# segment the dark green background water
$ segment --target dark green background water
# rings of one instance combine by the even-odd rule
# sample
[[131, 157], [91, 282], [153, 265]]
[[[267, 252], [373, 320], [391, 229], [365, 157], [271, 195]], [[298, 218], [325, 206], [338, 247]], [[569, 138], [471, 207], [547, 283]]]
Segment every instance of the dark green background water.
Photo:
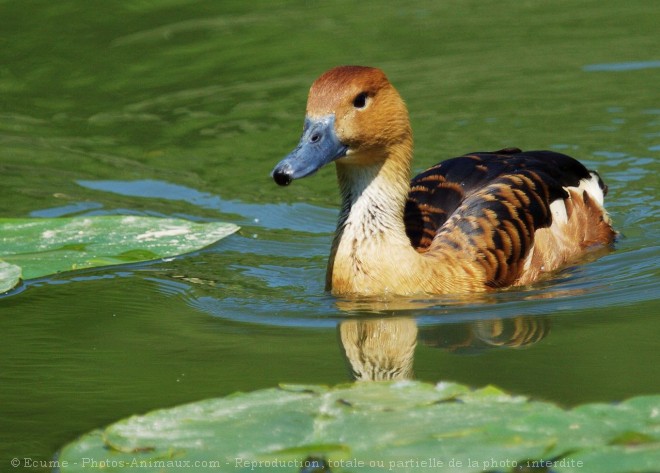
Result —
[[[660, 148], [660, 36], [656, 1], [453, 2], [338, 2], [150, 1], [76, 2], [0, 1], [0, 215], [18, 217], [126, 213], [227, 221], [242, 225], [241, 232], [204, 251], [174, 261], [72, 273], [32, 281], [0, 300], [0, 471], [6, 471], [12, 457], [46, 460], [62, 445], [85, 432], [131, 414], [283, 382], [335, 384], [351, 379], [336, 332], [339, 321], [367, 313], [342, 310], [342, 302], [323, 293], [325, 264], [336, 217], [337, 189], [331, 168], [282, 190], [268, 178], [272, 166], [298, 142], [308, 86], [322, 71], [339, 64], [365, 64], [383, 68], [409, 104], [416, 141], [415, 171], [465, 152], [515, 146], [525, 149], [547, 148], [572, 154], [599, 171], [610, 187], [607, 203], [621, 237], [616, 250], [596, 261], [562, 271], [552, 282], [460, 306], [438, 299], [421, 308], [395, 313], [415, 318], [420, 328], [415, 364], [416, 378], [429, 381], [452, 380], [475, 385], [495, 384], [519, 393], [570, 404], [611, 400], [660, 391], [659, 318], [660, 205], [658, 179]], [[509, 324], [518, 316], [532, 317], [543, 329], [544, 338], [521, 349], [451, 349], [485, 320], [504, 319]]]

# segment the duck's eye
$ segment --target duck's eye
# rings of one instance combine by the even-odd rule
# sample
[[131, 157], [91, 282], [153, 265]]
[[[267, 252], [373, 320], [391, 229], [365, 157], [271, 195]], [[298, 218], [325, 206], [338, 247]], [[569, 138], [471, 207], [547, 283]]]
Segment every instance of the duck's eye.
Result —
[[362, 92], [356, 96], [353, 101], [353, 103], [354, 107], [360, 109], [365, 107], [368, 95], [366, 92]]

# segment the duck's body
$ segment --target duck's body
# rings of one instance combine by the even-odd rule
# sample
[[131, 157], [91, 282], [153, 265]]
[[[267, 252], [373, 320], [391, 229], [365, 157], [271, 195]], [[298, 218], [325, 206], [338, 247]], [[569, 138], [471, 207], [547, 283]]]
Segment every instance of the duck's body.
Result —
[[412, 136], [405, 104], [380, 70], [355, 66], [345, 66], [329, 70], [315, 82], [310, 91], [304, 132], [299, 146], [274, 169], [273, 176], [279, 184], [286, 185], [293, 179], [309, 175], [328, 162], [335, 161], [342, 198], [342, 208], [328, 266], [326, 288], [335, 294], [381, 295], [386, 294], [458, 294], [533, 283], [542, 273], [552, 271], [579, 258], [590, 246], [611, 244], [615, 234], [603, 206], [606, 187], [595, 172], [591, 172], [573, 158], [549, 151], [522, 152], [515, 148], [492, 153], [474, 153], [440, 163], [409, 181], [412, 152]]

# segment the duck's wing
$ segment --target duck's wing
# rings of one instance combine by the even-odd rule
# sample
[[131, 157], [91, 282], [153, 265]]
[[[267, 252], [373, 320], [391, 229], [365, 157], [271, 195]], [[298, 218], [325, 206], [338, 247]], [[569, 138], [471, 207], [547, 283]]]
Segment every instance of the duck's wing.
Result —
[[[603, 220], [602, 198], [607, 189], [596, 173], [591, 172], [576, 160], [563, 154], [547, 151], [523, 152], [513, 147], [490, 153], [473, 153], [443, 162], [413, 178], [405, 212], [405, 223], [411, 243], [421, 252], [441, 248], [459, 253], [483, 266], [487, 286], [498, 287], [510, 285], [520, 279], [533, 249], [538, 230], [551, 227], [554, 220], [567, 220], [574, 207], [570, 200], [574, 189], [586, 208], [598, 206], [590, 218]], [[607, 218], [606, 225], [614, 236]]]

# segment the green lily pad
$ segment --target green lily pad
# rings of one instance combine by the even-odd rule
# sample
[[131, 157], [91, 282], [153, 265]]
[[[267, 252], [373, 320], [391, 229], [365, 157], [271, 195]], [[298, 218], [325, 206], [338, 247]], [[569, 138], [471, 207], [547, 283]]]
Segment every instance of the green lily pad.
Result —
[[4, 261], [0, 260], [0, 294], [8, 291], [14, 287], [19, 283], [21, 276], [21, 268], [15, 265], [8, 263]]
[[[313, 461], [325, 461], [333, 473], [449, 471], [456, 472], [570, 471], [591, 472], [655, 472], [660, 461], [660, 396], [638, 397], [617, 405], [587, 405], [567, 411], [553, 404], [510, 395], [492, 387], [476, 390], [452, 383], [431, 384], [418, 382], [361, 383], [330, 388], [319, 386], [287, 386], [203, 401], [132, 417], [86, 435], [63, 448], [59, 456], [62, 472], [105, 471], [111, 472], [204, 471], [214, 467], [217, 471], [327, 471], [313, 468]], [[547, 469], [532, 469], [535, 463]]]
[[110, 215], [64, 218], [14, 219], [0, 219], [0, 233], [1, 237], [0, 256], [5, 263], [0, 266], [0, 293], [5, 292], [16, 284], [21, 270], [24, 280], [70, 270], [150, 260], [174, 256], [200, 249], [236, 231], [240, 228], [232, 224], [216, 222], [200, 223], [180, 219], [134, 216], [123, 216]]

